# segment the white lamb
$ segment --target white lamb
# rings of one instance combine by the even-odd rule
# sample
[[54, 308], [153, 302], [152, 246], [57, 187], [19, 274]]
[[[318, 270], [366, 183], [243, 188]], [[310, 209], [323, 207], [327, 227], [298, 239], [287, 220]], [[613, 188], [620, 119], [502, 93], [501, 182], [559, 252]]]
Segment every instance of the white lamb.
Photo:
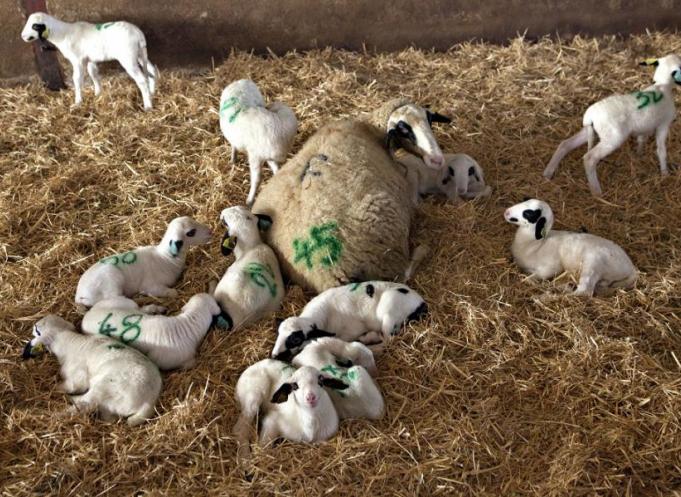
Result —
[[260, 443], [264, 445], [280, 437], [297, 442], [317, 443], [328, 439], [337, 432], [339, 419], [328, 393], [324, 390], [324, 386], [340, 390], [348, 387], [342, 381], [325, 376], [313, 367], [303, 367], [297, 370], [288, 364], [277, 360], [265, 359], [254, 364], [244, 371], [237, 382], [235, 396], [240, 408], [240, 415], [234, 427], [234, 432], [238, 445], [238, 457], [245, 457], [249, 452], [248, 444], [252, 421], [260, 410], [263, 415], [259, 439]]
[[175, 284], [184, 270], [187, 247], [209, 243], [211, 236], [210, 228], [189, 217], [179, 217], [171, 221], [160, 244], [156, 246], [144, 246], [124, 253], [106, 257], [87, 269], [79, 281], [76, 293], [75, 302], [77, 306], [89, 307], [101, 300], [119, 296], [131, 297], [139, 293], [151, 296], [164, 297], [177, 297], [177, 291], [169, 287]]
[[278, 310], [284, 297], [284, 286], [277, 258], [271, 248], [261, 241], [260, 230], [269, 229], [272, 219], [265, 215], [254, 215], [246, 207], [234, 206], [223, 210], [220, 217], [222, 222], [227, 228], [222, 244], [222, 254], [226, 256], [235, 251], [235, 261], [226, 271], [213, 293], [223, 310], [232, 318], [233, 330], [257, 321]]
[[491, 187], [486, 185], [483, 170], [473, 158], [465, 154], [444, 154], [444, 166], [438, 169], [428, 168], [422, 159], [412, 154], [397, 154], [397, 160], [407, 168], [407, 175], [413, 190], [415, 204], [419, 203], [421, 196], [431, 194], [445, 194], [450, 201], [458, 202], [463, 198], [468, 200], [480, 197], [485, 197], [491, 195]]
[[298, 317], [291, 317], [283, 321], [279, 326], [277, 339], [271, 355], [278, 359], [289, 360], [312, 340], [326, 336], [332, 336], [348, 342], [358, 340], [366, 344], [381, 344], [399, 331], [405, 322], [419, 319], [427, 313], [427, 305], [418, 293], [402, 284], [383, 281], [362, 282], [327, 289], [309, 302]]
[[247, 152], [250, 172], [250, 188], [246, 204], [251, 207], [255, 199], [256, 191], [261, 179], [261, 170], [263, 163], [267, 162], [273, 174], [276, 174], [291, 148], [297, 129], [297, 119], [290, 107], [280, 102], [274, 102], [267, 106], [256, 84], [250, 80], [243, 79], [233, 82], [224, 89], [221, 95], [219, 113], [221, 130], [231, 146], [231, 162], [235, 163], [237, 152]]
[[85, 334], [110, 336], [145, 353], [160, 368], [164, 370], [179, 368], [187, 369], [195, 366], [197, 349], [213, 323], [217, 321], [222, 313], [220, 307], [211, 295], [203, 293], [195, 295], [184, 305], [180, 314], [173, 316], [153, 315], [157, 312], [165, 310], [154, 305], [140, 308], [134, 301], [124, 297], [117, 297], [100, 301], [91, 308], [84, 316], [81, 327]]
[[100, 79], [96, 63], [107, 61], [117, 60], [136, 83], [142, 94], [144, 110], [152, 109], [151, 97], [154, 93], [158, 76], [157, 68], [148, 61], [146, 39], [139, 27], [124, 21], [108, 22], [100, 24], [81, 22], [68, 23], [42, 12], [36, 12], [29, 16], [21, 34], [24, 41], [47, 40], [56, 46], [73, 67], [73, 80], [75, 95], [75, 105], [80, 105], [82, 101], [82, 90], [86, 69], [94, 85], [95, 95], [99, 95], [101, 91]]
[[340, 390], [328, 390], [340, 419], [357, 418], [379, 419], [383, 416], [385, 405], [380, 390], [371, 376], [376, 374], [376, 367], [373, 354], [369, 348], [358, 342], [349, 343], [336, 338], [326, 337], [312, 342], [293, 358], [292, 363], [295, 367], [311, 366], [323, 373], [344, 382], [348, 387]]
[[[631, 136], [637, 137], [640, 154], [646, 138], [654, 133], [656, 138], [657, 152], [662, 176], [668, 175], [666, 141], [670, 126], [676, 116], [676, 112], [672, 90], [675, 84], [681, 84], [681, 57], [673, 54], [662, 58], [645, 61], [641, 65], [652, 65], [657, 67], [654, 74], [654, 84], [642, 90], [630, 94], [610, 96], [590, 106], [584, 115], [582, 130], [560, 144], [543, 173], [546, 178], [552, 178], [560, 162], [567, 153], [584, 144], [588, 144], [588, 150], [583, 159], [590, 190], [593, 195], [600, 196], [602, 191], [597, 175], [596, 169], [598, 162], [616, 150]], [[595, 145], [595, 134], [601, 140]]]
[[518, 225], [516, 233], [511, 249], [515, 261], [523, 271], [528, 273], [534, 278], [542, 280], [552, 278], [564, 272], [579, 274], [579, 283], [573, 294], [591, 296], [595, 294], [607, 294], [618, 288], [632, 289], [637, 278], [637, 271], [631, 260], [620, 246], [608, 240], [590, 234], [551, 230], [554, 219], [551, 208], [545, 202], [535, 199], [530, 199], [507, 209], [504, 215], [507, 222]]
[[111, 338], [86, 336], [75, 332], [75, 326], [56, 315], [48, 315], [36, 323], [33, 329], [34, 338], [27, 344], [23, 354], [25, 358], [31, 357], [31, 348], [41, 345], [45, 347], [56, 356], [61, 365], [61, 374], [64, 380], [59, 389], [70, 395], [76, 409], [87, 411], [98, 411], [103, 420], [110, 421], [117, 417], [126, 418], [127, 423], [132, 426], [143, 423], [154, 415], [154, 407], [161, 391], [162, 379], [157, 366], [142, 353]]

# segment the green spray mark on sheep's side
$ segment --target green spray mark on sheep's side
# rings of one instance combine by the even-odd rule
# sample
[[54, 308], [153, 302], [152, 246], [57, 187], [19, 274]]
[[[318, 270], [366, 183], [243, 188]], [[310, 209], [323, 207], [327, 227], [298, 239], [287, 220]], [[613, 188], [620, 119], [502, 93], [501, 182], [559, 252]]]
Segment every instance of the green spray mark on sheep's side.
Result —
[[110, 312], [100, 323], [99, 334], [116, 337], [126, 344], [131, 343], [137, 340], [142, 331], [141, 327], [139, 324], [144, 314], [133, 314], [127, 315], [121, 320], [120, 329], [112, 325], [109, 321], [113, 314]]
[[313, 226], [310, 230], [309, 238], [305, 239], [294, 239], [293, 243], [294, 257], [294, 263], [304, 262], [309, 271], [314, 268], [316, 255], [319, 255], [317, 262], [324, 267], [329, 267], [335, 265], [340, 258], [343, 246], [341, 240], [334, 234], [338, 229], [338, 224], [334, 221], [330, 221], [318, 226]]
[[[348, 370], [344, 368], [340, 368], [333, 365], [325, 365], [320, 371], [328, 374], [333, 377], [346, 383], [352, 383], [358, 380], [359, 374], [358, 376], [357, 370], [352, 369]], [[348, 395], [342, 390], [338, 390], [334, 389], [336, 393], [342, 397], [346, 397]]]
[[350, 292], [353, 292], [357, 290], [361, 284], [361, 282], [356, 282], [349, 285], [350, 289], [349, 287]]
[[258, 263], [248, 263], [244, 271], [257, 286], [269, 289], [271, 297], [275, 297], [277, 292], [277, 286], [275, 282], [275, 274], [269, 266]]
[[639, 91], [634, 93], [635, 97], [639, 102], [637, 109], [642, 109], [646, 107], [652, 103], [655, 104], [659, 103], [665, 96], [660, 92], [652, 91]]
[[110, 264], [115, 266], [124, 265], [129, 265], [134, 264], [137, 260], [137, 256], [135, 252], [131, 251], [121, 254], [114, 255], [100, 260], [99, 262], [105, 264]]
[[228, 121], [229, 123], [233, 123], [236, 119], [243, 109], [239, 104], [237, 97], [230, 97], [224, 101], [221, 105], [219, 113], [221, 117], [229, 108], [235, 107], [231, 115], [229, 116]]
[[115, 22], [107, 22], [105, 23], [100, 23], [95, 25], [96, 29], [99, 31], [110, 27], [115, 24], [117, 23]]

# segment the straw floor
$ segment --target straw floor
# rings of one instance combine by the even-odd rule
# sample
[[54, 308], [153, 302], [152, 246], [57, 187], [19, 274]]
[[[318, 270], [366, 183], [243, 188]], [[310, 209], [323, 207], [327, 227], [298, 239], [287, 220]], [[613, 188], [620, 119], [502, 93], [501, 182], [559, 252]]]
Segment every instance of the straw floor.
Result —
[[[681, 37], [656, 33], [628, 39], [576, 39], [570, 42], [514, 40], [504, 47], [468, 43], [441, 54], [416, 51], [376, 55], [327, 50], [268, 59], [237, 52], [211, 73], [163, 72], [153, 112], [143, 114], [137, 88], [116, 70], [105, 78], [103, 95], [96, 99], [88, 89], [83, 106], [72, 110], [73, 92], [49, 93], [36, 84], [0, 90], [0, 405], [0, 494], [5, 495], [423, 495], [681, 495], [681, 175], [676, 167], [669, 178], [661, 178], [652, 142], [641, 157], [630, 142], [598, 168], [606, 197], [601, 201], [589, 195], [579, 151], [568, 156], [551, 183], [540, 175], [558, 142], [581, 127], [581, 117], [588, 104], [613, 92], [629, 92], [649, 84], [653, 70], [636, 66], [639, 59], [681, 50]], [[212, 245], [191, 251], [177, 300], [163, 301], [173, 310], [224, 272], [231, 260], [219, 256], [219, 210], [245, 201], [249, 176], [243, 158], [232, 168], [215, 111], [223, 86], [243, 76], [256, 80], [267, 97], [291, 103], [302, 125], [295, 149], [319, 126], [333, 118], [356, 115], [400, 94], [455, 118], [452, 125], [435, 128], [443, 150], [469, 153], [480, 162], [494, 191], [490, 199], [455, 206], [433, 198], [421, 204], [411, 242], [426, 242], [434, 249], [411, 284], [426, 297], [432, 311], [425, 321], [408, 327], [377, 361], [388, 413], [380, 422], [345, 421], [332, 441], [313, 447], [288, 442], [254, 451], [252, 482], [235, 465], [231, 429], [237, 414], [233, 393], [238, 374], [248, 365], [267, 356], [274, 339], [273, 318], [238, 333], [211, 332], [201, 346], [198, 365], [190, 371], [166, 373], [157, 418], [136, 429], [79, 415], [63, 416], [69, 400], [56, 390], [59, 364], [51, 355], [23, 363], [18, 357], [36, 319], [51, 311], [77, 323], [73, 299], [78, 278], [92, 262], [117, 251], [158, 241], [171, 217], [188, 214], [208, 223], [218, 232]], [[508, 259], [514, 229], [502, 219], [503, 210], [526, 196], [538, 196], [553, 205], [559, 229], [586, 229], [622, 244], [642, 273], [636, 290], [606, 298], [536, 298], [567, 282], [528, 283]], [[290, 288], [278, 318], [298, 313], [308, 298], [299, 288]], [[681, 130], [675, 125], [668, 142], [670, 161], [681, 161]]]

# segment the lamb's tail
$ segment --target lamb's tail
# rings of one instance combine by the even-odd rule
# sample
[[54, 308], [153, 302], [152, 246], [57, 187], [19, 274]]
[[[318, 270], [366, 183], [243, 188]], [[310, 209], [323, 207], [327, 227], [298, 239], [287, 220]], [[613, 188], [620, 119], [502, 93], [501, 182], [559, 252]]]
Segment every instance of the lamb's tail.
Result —
[[545, 169], [543, 173], [543, 176], [548, 179], [552, 178], [562, 159], [571, 151], [585, 144], [589, 141], [589, 132], [593, 133], [593, 126], [589, 123], [577, 133], [571, 137], [565, 140], [559, 145]]
[[422, 244], [417, 246], [413, 252], [410, 262], [405, 272], [405, 278], [404, 282], [407, 283], [411, 279], [421, 262], [426, 258], [430, 251], [430, 249], [426, 244]]

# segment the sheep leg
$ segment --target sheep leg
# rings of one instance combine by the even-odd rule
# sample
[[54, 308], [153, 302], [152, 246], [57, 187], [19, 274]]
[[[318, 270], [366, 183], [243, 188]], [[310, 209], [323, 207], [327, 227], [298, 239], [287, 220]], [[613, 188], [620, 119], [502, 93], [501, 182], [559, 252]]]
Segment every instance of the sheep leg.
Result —
[[150, 304], [148, 305], [142, 306], [141, 309], [143, 313], [155, 315], [156, 314], [163, 314], [167, 313], [167, 309], [166, 307], [154, 304]]
[[230, 144], [231, 149], [230, 160], [232, 164], [235, 164], [237, 159], [237, 151], [236, 147]]
[[79, 106], [82, 102], [82, 89], [84, 82], [84, 64], [82, 61], [78, 61], [73, 64], [73, 81], [75, 96], [75, 106]]
[[141, 294], [153, 297], [168, 297], [172, 298], [177, 297], [178, 293], [175, 289], [161, 285], [150, 285], [140, 291], [140, 295]]
[[87, 370], [82, 367], [77, 367], [63, 372], [64, 380], [63, 382], [59, 384], [58, 389], [59, 390], [67, 394], [73, 394], [82, 393], [88, 390], [89, 386], [89, 380]]
[[586, 296], [590, 297], [593, 296], [596, 286], [599, 280], [599, 274], [589, 267], [585, 266], [582, 271], [577, 288], [573, 293], [574, 296]]
[[256, 159], [249, 157], [250, 181], [250, 187], [248, 196], [247, 201], [247, 206], [251, 208], [255, 200], [256, 192], [258, 187], [261, 180], [261, 176], [262, 162], [260, 159]]
[[657, 153], [660, 165], [660, 168], [662, 176], [666, 176], [670, 174], [669, 173], [667, 163], [667, 158], [666, 141], [669, 130], [669, 125], [664, 125], [659, 127], [656, 131], [656, 137]]
[[430, 253], [430, 249], [426, 244], [422, 244], [417, 246], [413, 252], [410, 262], [405, 272], [405, 276], [404, 283], [408, 282], [412, 277], [418, 267], [425, 258]]
[[97, 96], [101, 93], [101, 89], [100, 78], [97, 65], [93, 62], [88, 62], [87, 67], [87, 71], [89, 76], [93, 83], [95, 95]]
[[555, 173], [562, 159], [571, 151], [587, 143], [588, 141], [588, 131], [585, 126], [583, 129], [571, 137], [565, 140], [559, 145], [542, 175], [547, 179], [551, 179]]
[[145, 73], [142, 70], [137, 61], [138, 60], [121, 60], [119, 61], [125, 70], [133, 80], [134, 80], [142, 94], [144, 110], [149, 110], [152, 108], [151, 95], [148, 80]]
[[638, 137], [637, 135], [637, 152], [638, 156], [643, 154], [646, 140], [647, 137], [643, 135], [639, 135]]
[[146, 69], [148, 78], [149, 88], [152, 95], [154, 95], [158, 78], [158, 71], [156, 67], [151, 63], [147, 61], [146, 64]]
[[266, 162], [269, 166], [273, 174], [277, 174], [277, 173], [279, 170], [279, 165], [274, 161], [270, 160]]
[[607, 137], [602, 137], [601, 141], [590, 151], [585, 154], [584, 159], [584, 166], [586, 175], [592, 195], [597, 196], [602, 196], [602, 190], [598, 179], [596, 170], [598, 162], [616, 150], [625, 141], [627, 137], [615, 136], [611, 135]]

